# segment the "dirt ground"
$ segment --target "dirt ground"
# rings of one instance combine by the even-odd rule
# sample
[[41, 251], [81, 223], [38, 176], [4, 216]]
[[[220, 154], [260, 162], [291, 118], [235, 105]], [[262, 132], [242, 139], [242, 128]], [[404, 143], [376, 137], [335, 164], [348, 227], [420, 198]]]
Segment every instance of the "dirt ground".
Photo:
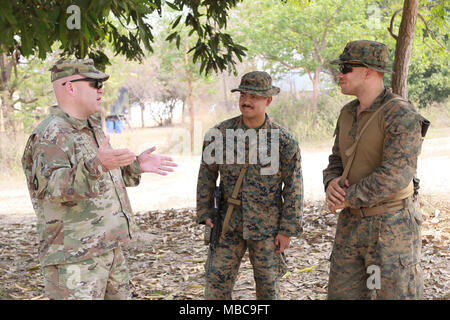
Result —
[[[164, 177], [148, 174], [144, 175], [140, 186], [128, 189], [133, 208], [136, 213], [136, 220], [141, 230], [136, 239], [125, 248], [132, 277], [134, 299], [201, 299], [203, 292], [204, 270], [207, 248], [203, 243], [203, 228], [194, 223], [195, 189], [200, 157], [174, 156], [179, 166], [174, 174]], [[329, 266], [328, 260], [335, 232], [336, 216], [329, 214], [323, 204], [322, 170], [326, 166], [330, 148], [330, 144], [320, 149], [302, 148], [302, 163], [305, 193], [304, 232], [300, 238], [293, 239], [287, 253], [290, 269], [281, 282], [282, 299], [325, 299]], [[422, 231], [423, 241], [422, 266], [424, 271], [425, 299], [450, 299], [450, 188], [448, 184], [450, 180], [450, 137], [425, 140], [417, 174], [421, 180], [421, 205], [425, 220]], [[43, 280], [37, 258], [37, 244], [36, 221], [23, 178], [0, 181], [0, 299], [43, 299]], [[233, 299], [254, 299], [254, 282], [247, 254], [242, 264], [233, 295]]]

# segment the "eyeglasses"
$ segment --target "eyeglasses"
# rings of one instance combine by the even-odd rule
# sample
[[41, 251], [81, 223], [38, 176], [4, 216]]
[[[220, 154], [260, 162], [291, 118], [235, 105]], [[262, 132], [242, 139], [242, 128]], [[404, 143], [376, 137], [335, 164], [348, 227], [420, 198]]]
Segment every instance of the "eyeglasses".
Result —
[[339, 67], [339, 71], [343, 74], [351, 73], [353, 71], [352, 68], [353, 67], [366, 67], [365, 65], [359, 64], [352, 64], [346, 63], [344, 64], [340, 64]]
[[[96, 89], [101, 89], [103, 86], [103, 80], [96, 79], [90, 78], [79, 78], [81, 79], [77, 79], [68, 81], [69, 82], [88, 81], [90, 86]], [[67, 82], [65, 82], [61, 84], [64, 86]]]

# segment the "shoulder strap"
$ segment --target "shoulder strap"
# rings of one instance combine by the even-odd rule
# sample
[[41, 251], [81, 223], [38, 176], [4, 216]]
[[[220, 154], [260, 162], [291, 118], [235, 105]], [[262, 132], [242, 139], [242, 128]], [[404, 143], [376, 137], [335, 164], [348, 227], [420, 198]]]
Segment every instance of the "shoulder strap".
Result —
[[405, 100], [400, 97], [395, 97], [390, 99], [381, 105], [373, 114], [365, 124], [362, 128], [359, 133], [357, 133], [355, 141], [349, 148], [345, 150], [345, 154], [348, 158], [349, 157], [343, 173], [340, 180], [339, 181], [339, 185], [343, 187], [344, 185], [345, 187], [345, 181], [347, 178], [355, 156], [358, 143], [359, 142], [362, 135], [372, 121], [381, 111], [386, 105], [395, 100], [401, 100], [401, 101]]
[[[241, 201], [237, 199], [238, 194], [240, 190], [242, 183], [248, 167], [248, 163], [246, 163], [241, 169], [236, 183], [233, 190], [232, 195], [227, 201], [228, 205], [226, 213], [222, 227], [221, 237], [223, 238], [225, 235], [228, 229], [228, 225], [233, 211], [235, 206], [241, 206]], [[249, 155], [249, 163], [252, 156], [255, 151], [256, 147], [250, 150]]]

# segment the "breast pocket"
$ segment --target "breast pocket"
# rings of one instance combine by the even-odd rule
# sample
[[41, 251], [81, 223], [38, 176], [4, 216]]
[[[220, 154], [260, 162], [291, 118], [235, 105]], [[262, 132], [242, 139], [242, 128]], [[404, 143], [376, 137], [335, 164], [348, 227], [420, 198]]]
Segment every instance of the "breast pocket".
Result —
[[75, 140], [77, 148], [78, 153], [80, 158], [89, 159], [90, 159], [96, 156], [98, 152], [98, 149], [95, 142], [85, 135], [79, 135]]

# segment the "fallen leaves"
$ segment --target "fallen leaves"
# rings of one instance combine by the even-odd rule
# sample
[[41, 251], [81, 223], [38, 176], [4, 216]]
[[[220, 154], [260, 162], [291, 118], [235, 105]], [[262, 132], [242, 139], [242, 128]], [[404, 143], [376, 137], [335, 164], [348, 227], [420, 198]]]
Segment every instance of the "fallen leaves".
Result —
[[317, 266], [314, 266], [306, 268], [296, 271], [300, 273], [305, 272], [312, 271], [312, 270], [317, 268]]
[[[141, 231], [134, 240], [123, 247], [130, 271], [133, 299], [203, 299], [204, 285], [204, 265], [207, 255], [207, 247], [203, 241], [203, 227], [195, 224], [195, 209], [168, 210], [144, 212], [136, 214], [136, 221]], [[304, 232], [302, 236], [291, 240], [291, 247], [285, 251], [289, 269], [280, 281], [281, 299], [299, 299], [321, 300], [326, 299], [330, 256], [336, 225], [336, 216], [328, 212], [321, 202], [306, 202], [303, 219]], [[38, 300], [45, 299], [42, 275], [37, 256], [37, 237], [35, 220], [24, 223], [4, 224], [0, 219], [0, 299], [23, 299]], [[450, 228], [450, 202], [434, 199], [430, 197], [422, 200], [425, 221], [422, 225], [423, 244], [422, 253], [422, 267], [424, 271], [425, 299], [450, 299], [450, 252], [449, 248]], [[247, 252], [241, 264], [233, 295], [233, 299], [255, 299], [255, 286], [252, 269]]]

